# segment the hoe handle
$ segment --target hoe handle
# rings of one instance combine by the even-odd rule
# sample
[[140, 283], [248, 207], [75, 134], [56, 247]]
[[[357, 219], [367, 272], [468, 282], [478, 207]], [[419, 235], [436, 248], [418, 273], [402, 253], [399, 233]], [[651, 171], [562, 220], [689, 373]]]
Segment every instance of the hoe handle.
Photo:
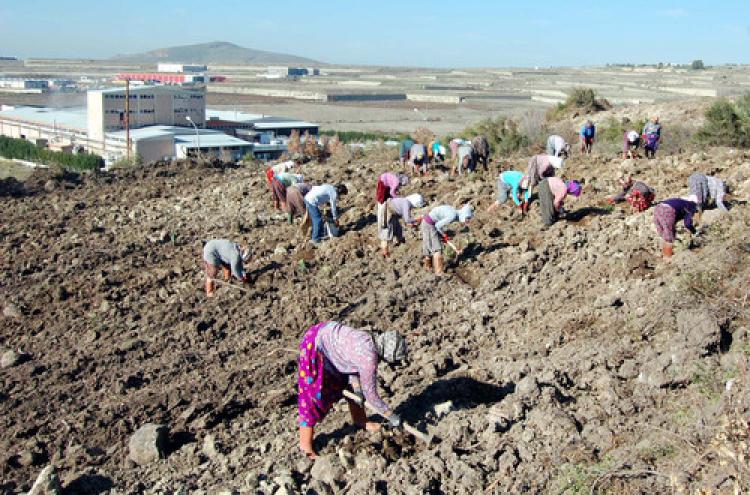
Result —
[[[403, 421], [402, 424], [403, 429], [418, 439], [428, 444], [428, 445], [432, 442], [432, 437], [420, 431], [408, 423]], [[378, 413], [376, 409], [366, 401], [362, 401], [360, 397], [348, 390], [344, 390], [343, 395], [348, 399], [360, 405], [364, 405], [367, 409], [373, 412]]]

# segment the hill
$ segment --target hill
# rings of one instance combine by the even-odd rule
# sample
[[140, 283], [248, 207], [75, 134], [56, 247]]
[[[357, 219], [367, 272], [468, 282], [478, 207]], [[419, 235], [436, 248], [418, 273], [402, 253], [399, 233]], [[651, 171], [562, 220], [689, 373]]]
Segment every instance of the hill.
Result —
[[207, 43], [161, 48], [143, 53], [124, 55], [118, 55], [112, 58], [119, 61], [142, 63], [175, 62], [209, 64], [294, 64], [303, 65], [314, 64], [319, 65], [321, 62], [306, 58], [288, 54], [257, 50], [243, 47], [227, 42], [212, 42]]

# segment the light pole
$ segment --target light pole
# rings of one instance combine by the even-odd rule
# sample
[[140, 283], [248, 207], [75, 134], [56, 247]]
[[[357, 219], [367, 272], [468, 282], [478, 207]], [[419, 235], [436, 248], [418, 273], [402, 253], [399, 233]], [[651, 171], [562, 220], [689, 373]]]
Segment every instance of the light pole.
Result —
[[194, 128], [197, 140], [198, 153], [198, 157], [200, 157], [201, 153], [200, 140], [199, 134], [197, 126], [193, 120], [189, 115], [186, 116], [187, 121], [191, 123]]

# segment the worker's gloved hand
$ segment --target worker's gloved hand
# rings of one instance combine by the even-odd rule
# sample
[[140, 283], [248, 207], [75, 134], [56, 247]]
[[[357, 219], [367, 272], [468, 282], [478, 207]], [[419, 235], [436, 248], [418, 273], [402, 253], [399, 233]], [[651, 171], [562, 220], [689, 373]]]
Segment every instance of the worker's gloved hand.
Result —
[[401, 426], [402, 422], [402, 421], [399, 415], [395, 413], [393, 413], [388, 417], [388, 421], [391, 427], [397, 428]]
[[448, 235], [447, 234], [443, 234], [442, 238], [444, 242], [448, 242], [450, 239]]

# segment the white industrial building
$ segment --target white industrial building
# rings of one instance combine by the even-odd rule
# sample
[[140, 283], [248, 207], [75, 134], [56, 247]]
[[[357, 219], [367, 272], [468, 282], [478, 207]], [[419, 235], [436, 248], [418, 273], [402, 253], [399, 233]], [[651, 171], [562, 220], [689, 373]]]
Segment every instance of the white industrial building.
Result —
[[308, 67], [273, 66], [268, 66], [265, 77], [270, 79], [283, 78], [295, 78], [320, 75], [320, 71], [318, 68]]
[[157, 63], [157, 72], [174, 73], [203, 73], [207, 72], [208, 68], [206, 65], [191, 64], [173, 63]]
[[[145, 85], [131, 88], [129, 92], [129, 128], [134, 129], [153, 125], [192, 126], [191, 121], [201, 128], [205, 122], [205, 91], [165, 85], [155, 86]], [[87, 93], [88, 127], [90, 138], [94, 140], [102, 140], [105, 133], [125, 130], [126, 92], [125, 88], [112, 88], [114, 89], [91, 90]]]
[[[145, 163], [172, 157], [181, 158], [199, 153], [228, 160], [237, 160], [251, 152], [261, 158], [275, 157], [287, 149], [284, 143], [257, 142], [228, 135], [220, 129], [206, 129], [205, 91], [172, 86], [140, 86], [129, 90], [130, 155], [140, 157]], [[128, 146], [125, 125], [125, 88], [88, 91], [88, 107], [57, 109], [37, 107], [3, 105], [0, 109], [0, 135], [29, 140], [37, 145], [66, 150], [84, 150], [101, 155], [109, 164], [127, 155]], [[277, 130], [293, 124], [288, 122], [274, 122]], [[255, 129], [262, 132], [264, 122], [254, 122]], [[297, 122], [298, 126], [315, 126], [304, 122]], [[220, 111], [211, 115], [223, 115]]]
[[16, 78], [17, 77], [5, 77], [0, 79], [0, 90], [29, 93], [39, 93], [49, 91], [49, 84], [48, 80], [42, 79]]

